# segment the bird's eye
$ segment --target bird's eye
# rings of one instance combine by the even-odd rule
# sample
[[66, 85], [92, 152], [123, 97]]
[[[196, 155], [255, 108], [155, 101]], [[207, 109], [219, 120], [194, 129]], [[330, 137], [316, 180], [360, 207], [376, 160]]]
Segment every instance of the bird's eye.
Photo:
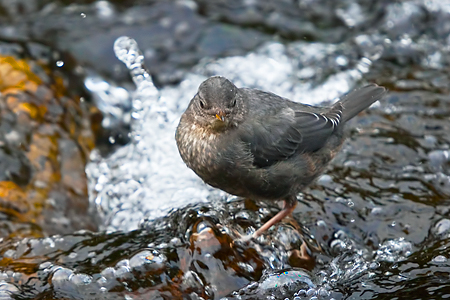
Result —
[[231, 101], [230, 105], [231, 107], [235, 107], [236, 105], [236, 98], [235, 98]]
[[201, 99], [199, 100], [200, 106], [203, 110], [204, 109], [206, 105], [205, 101]]

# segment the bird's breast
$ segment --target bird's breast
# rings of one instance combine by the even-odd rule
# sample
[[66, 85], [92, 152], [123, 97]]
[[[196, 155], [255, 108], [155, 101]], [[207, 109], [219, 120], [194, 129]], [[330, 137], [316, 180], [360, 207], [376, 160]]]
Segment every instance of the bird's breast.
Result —
[[218, 144], [218, 135], [196, 124], [191, 124], [189, 125], [180, 125], [177, 130], [176, 138], [179, 151], [184, 162], [201, 177], [205, 180], [204, 176], [208, 176], [208, 173], [214, 172], [217, 167], [217, 162], [220, 157], [220, 150]]
[[207, 183], [213, 186], [235, 195], [245, 196], [249, 194], [246, 189], [246, 182], [245, 178], [250, 175], [249, 171], [254, 168], [252, 164], [252, 157], [245, 144], [239, 141], [233, 130], [215, 133], [205, 129], [197, 125], [179, 126], [176, 137], [180, 154], [186, 165], [190, 168]]

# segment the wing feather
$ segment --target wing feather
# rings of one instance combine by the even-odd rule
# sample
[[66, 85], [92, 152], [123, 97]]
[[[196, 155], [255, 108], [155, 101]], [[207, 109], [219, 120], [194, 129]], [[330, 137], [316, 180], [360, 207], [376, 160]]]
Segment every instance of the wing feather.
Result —
[[260, 167], [267, 167], [279, 162], [287, 159], [297, 153], [308, 152], [313, 152], [322, 148], [340, 123], [342, 112], [342, 106], [338, 103], [327, 112], [322, 114], [304, 111], [295, 111], [294, 116], [289, 118], [281, 113], [277, 116], [271, 116], [269, 121], [256, 123], [242, 133], [241, 140], [249, 145], [252, 154], [254, 158], [254, 165]]

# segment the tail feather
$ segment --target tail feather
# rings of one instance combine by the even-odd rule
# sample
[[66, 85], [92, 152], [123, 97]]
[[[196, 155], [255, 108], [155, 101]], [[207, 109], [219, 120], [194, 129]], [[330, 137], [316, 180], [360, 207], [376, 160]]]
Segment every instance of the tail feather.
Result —
[[386, 89], [375, 84], [370, 84], [365, 86], [360, 89], [356, 90], [345, 96], [337, 102], [341, 105], [343, 109], [342, 113], [341, 122], [344, 123], [352, 118], [378, 100], [382, 99], [386, 93]]

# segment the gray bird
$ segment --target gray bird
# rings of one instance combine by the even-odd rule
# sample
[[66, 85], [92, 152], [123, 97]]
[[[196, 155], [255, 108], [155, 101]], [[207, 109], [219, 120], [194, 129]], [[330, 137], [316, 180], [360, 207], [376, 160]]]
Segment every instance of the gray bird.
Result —
[[184, 162], [190, 168], [208, 184], [234, 195], [253, 199], [272, 200], [284, 200], [284, 208], [255, 232], [252, 236], [256, 237], [289, 214], [294, 210], [299, 192], [314, 181], [318, 177], [340, 149], [345, 138], [343, 129], [346, 122], [384, 96], [386, 92], [385, 88], [372, 84], [366, 86], [347, 95], [330, 107], [317, 107], [294, 102], [271, 93], [249, 88], [238, 88], [226, 78], [218, 76], [207, 78], [200, 86], [197, 93], [190, 102], [188, 107], [182, 116], [176, 131], [176, 140], [179, 152]]

